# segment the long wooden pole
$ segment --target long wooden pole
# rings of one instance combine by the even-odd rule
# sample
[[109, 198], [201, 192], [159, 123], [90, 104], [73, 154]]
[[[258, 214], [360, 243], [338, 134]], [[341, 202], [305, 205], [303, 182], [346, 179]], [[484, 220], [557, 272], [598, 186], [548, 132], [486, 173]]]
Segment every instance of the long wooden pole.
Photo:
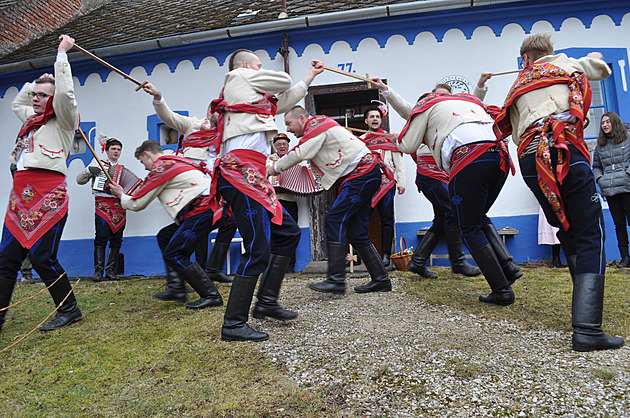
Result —
[[346, 129], [357, 132], [364, 133], [372, 134], [380, 136], [389, 137], [389, 138], [393, 137], [393, 134], [387, 133], [381, 133], [373, 131], [365, 130], [357, 128], [354, 128], [346, 126]]
[[138, 87], [134, 90], [138, 91], [148, 83], [148, 81], [141, 82], [127, 74], [93, 54], [81, 47], [75, 43], [73, 47], [108, 68], [122, 76], [127, 79], [138, 85]]
[[367, 83], [373, 83], [373, 81], [369, 78], [365, 77], [352, 73], [333, 67], [326, 65], [324, 65], [324, 69], [330, 71], [334, 72], [351, 77], [364, 81]]
[[492, 76], [502, 75], [516, 73], [523, 71], [519, 69], [520, 70], [513, 70], [500, 72], [494, 73], [492, 73]]
[[93, 148], [81, 128], [78, 129], [78, 130], [92, 154], [110, 183], [113, 184], [115, 183], [96, 154]]

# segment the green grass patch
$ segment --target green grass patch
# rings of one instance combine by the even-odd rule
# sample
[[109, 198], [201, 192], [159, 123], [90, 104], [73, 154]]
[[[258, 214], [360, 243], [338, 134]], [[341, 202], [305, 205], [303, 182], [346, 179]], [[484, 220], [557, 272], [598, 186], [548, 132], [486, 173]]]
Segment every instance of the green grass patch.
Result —
[[[150, 295], [164, 286], [164, 280], [126, 280], [97, 284], [82, 281], [75, 290], [85, 318], [74, 325], [48, 333], [38, 331], [8, 352], [0, 354], [0, 402], [3, 416], [161, 416], [168, 415], [203, 416], [319, 416], [333, 412], [324, 395], [302, 389], [292, 382], [251, 343], [226, 343], [219, 340], [224, 307], [192, 312], [179, 303], [155, 301]], [[38, 324], [54, 308], [50, 296], [46, 293], [9, 311], [0, 339], [0, 348], [4, 348]], [[17, 285], [13, 300], [20, 300], [42, 288], [41, 285]], [[221, 284], [220, 290], [227, 301], [229, 287]]]
[[[410, 295], [430, 304], [448, 306], [472, 314], [494, 320], [504, 320], [518, 323], [527, 329], [535, 329], [544, 328], [561, 331], [571, 331], [571, 311], [572, 283], [568, 268], [555, 269], [537, 266], [521, 266], [524, 275], [512, 286], [516, 297], [515, 303], [507, 308], [478, 302], [478, 296], [490, 293], [490, 289], [483, 276], [471, 278], [453, 274], [448, 267], [435, 267], [430, 269], [438, 275], [438, 279], [427, 280], [408, 272], [395, 272], [403, 279], [401, 284]], [[608, 267], [606, 277], [603, 319], [603, 328], [609, 335], [617, 335], [627, 338], [630, 334], [627, 312], [630, 307], [630, 294], [627, 290], [628, 271]]]

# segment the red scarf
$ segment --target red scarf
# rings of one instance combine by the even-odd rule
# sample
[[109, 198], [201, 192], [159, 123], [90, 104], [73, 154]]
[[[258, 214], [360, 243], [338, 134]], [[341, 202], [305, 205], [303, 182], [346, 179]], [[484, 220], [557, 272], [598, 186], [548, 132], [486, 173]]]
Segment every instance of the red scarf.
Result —
[[[388, 150], [398, 152], [400, 152], [395, 144], [391, 142], [389, 138], [385, 136], [381, 135], [377, 135], [373, 133], [368, 133], [363, 137], [359, 137], [366, 145], [371, 151], [378, 150]], [[373, 132], [380, 133], [388, 133], [381, 128], [380, 128]]]
[[[220, 170], [222, 177], [238, 190], [256, 201], [272, 214], [271, 222], [277, 225], [281, 225], [283, 221], [283, 209], [281, 205], [278, 201], [273, 187], [263, 173], [266, 173], [266, 163], [267, 157], [263, 154], [256, 151], [245, 149], [234, 149], [219, 159], [218, 158], [215, 167], [215, 174], [212, 179], [218, 179], [216, 170]], [[222, 206], [219, 200], [217, 181], [212, 181], [210, 196], [213, 210]], [[219, 220], [215, 210], [215, 222]]]
[[67, 183], [64, 175], [53, 171], [41, 169], [18, 170], [13, 177], [13, 187], [10, 194], [9, 203], [5, 216], [5, 225], [10, 232], [20, 243], [24, 248], [31, 249], [35, 243], [67, 214], [68, 208]]
[[417, 173], [423, 176], [429, 177], [442, 182], [448, 184], [449, 180], [449, 175], [438, 166], [432, 154], [421, 154], [413, 153], [411, 155], [417, 166]]
[[220, 136], [217, 127], [207, 130], [201, 130], [190, 133], [185, 139], [181, 141], [177, 148], [176, 154], [180, 155], [184, 148], [207, 148], [213, 146], [216, 154], [218, 155], [220, 151], [220, 144], [221, 146]]
[[473, 143], [458, 147], [454, 151], [451, 160], [451, 165], [450, 178], [454, 178], [462, 169], [493, 147], [497, 146], [501, 157], [500, 169], [507, 175], [510, 170], [513, 176], [515, 173], [515, 169], [510, 156], [507, 144], [502, 140], [495, 141]]
[[223, 139], [222, 137], [224, 129], [224, 116], [226, 112], [239, 113], [246, 113], [271, 116], [271, 117], [275, 116], [277, 109], [276, 104], [278, 100], [274, 95], [268, 94], [264, 94], [262, 98], [256, 101], [242, 104], [238, 104], [228, 105], [224, 99], [222, 90], [219, 97], [211, 102], [210, 113], [218, 112], [219, 114], [217, 122], [217, 138], [215, 139], [220, 145]]
[[[518, 148], [519, 157], [535, 137], [540, 137], [535, 157], [539, 184], [544, 194], [554, 211], [564, 230], [568, 230], [569, 224], [559, 190], [559, 186], [567, 175], [570, 168], [570, 154], [568, 143], [574, 146], [590, 161], [590, 154], [583, 138], [584, 121], [590, 107], [592, 94], [587, 78], [582, 72], [575, 72], [571, 74], [561, 68], [549, 63], [534, 63], [523, 70], [513, 85], [495, 122], [494, 131], [501, 140], [513, 132], [509, 115], [509, 109], [516, 99], [522, 95], [533, 90], [557, 84], [567, 84], [570, 90], [569, 100], [570, 114], [576, 117], [577, 123], [561, 122], [550, 116], [543, 118], [542, 124], [530, 127], [522, 136]], [[553, 141], [553, 146], [558, 150], [558, 158], [555, 173], [552, 165], [549, 136]]]
[[29, 133], [31, 130], [35, 130], [47, 123], [50, 118], [54, 116], [53, 101], [54, 95], [49, 97], [43, 114], [34, 114], [27, 118], [22, 127], [19, 133], [18, 137], [22, 137]]
[[312, 138], [329, 129], [335, 126], [339, 126], [339, 124], [332, 119], [324, 115], [316, 115], [308, 119], [305, 125], [303, 135], [296, 147], [301, 145]]
[[423, 99], [417, 102], [410, 115], [398, 138], [399, 143], [400, 143], [408, 129], [412, 120], [415, 116], [428, 110], [432, 107], [444, 101], [456, 100], [469, 102], [480, 106], [485, 110], [487, 114], [494, 118], [498, 114], [499, 110], [498, 106], [486, 105], [473, 95], [462, 93], [455, 94], [441, 93], [431, 93]]
[[172, 155], [162, 155], [152, 164], [150, 172], [139, 187], [135, 191], [131, 197], [133, 200], [143, 196], [152, 190], [172, 179], [176, 176], [186, 171], [197, 170], [207, 173], [204, 162], [199, 164], [195, 163], [190, 160], [183, 157]]
[[371, 199], [371, 207], [375, 207], [380, 200], [395, 186], [394, 174], [380, 159], [377, 154], [371, 153], [364, 156], [360, 161], [356, 168], [351, 172], [348, 175], [341, 184], [340, 190], [347, 181], [360, 177], [372, 171], [377, 164], [380, 166], [382, 173], [380, 187]]
[[126, 223], [126, 210], [123, 209], [119, 199], [114, 197], [95, 196], [95, 213], [108, 223], [113, 233], [117, 233], [120, 229], [124, 227]]

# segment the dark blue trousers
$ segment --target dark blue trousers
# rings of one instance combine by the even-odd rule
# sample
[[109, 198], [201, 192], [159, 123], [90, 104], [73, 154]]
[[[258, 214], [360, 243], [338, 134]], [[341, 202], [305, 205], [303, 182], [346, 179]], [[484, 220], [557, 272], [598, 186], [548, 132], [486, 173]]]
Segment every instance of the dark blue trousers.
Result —
[[0, 278], [16, 280], [17, 274], [24, 259], [28, 254], [34, 269], [45, 283], [49, 284], [55, 280], [65, 271], [58, 262], [57, 254], [62, 233], [67, 219], [67, 214], [38, 240], [30, 250], [24, 248], [5, 226], [3, 227], [2, 236], [0, 243]]
[[378, 165], [368, 173], [348, 181], [341, 187], [337, 197], [325, 218], [325, 230], [327, 241], [341, 243], [349, 242], [353, 247], [362, 248], [371, 245], [368, 235], [370, 213], [372, 212], [371, 200], [381, 185], [381, 171]]
[[285, 209], [283, 209], [283, 220], [282, 225], [272, 224], [270, 214], [260, 203], [241, 192], [229, 183], [220, 173], [218, 180], [218, 190], [231, 207], [234, 220], [243, 239], [245, 251], [241, 256], [237, 274], [247, 276], [257, 276], [266, 270], [271, 254], [289, 257], [293, 254], [299, 242], [300, 236], [300, 229]]
[[94, 247], [106, 247], [108, 242], [110, 249], [120, 249], [122, 244], [124, 228], [123, 226], [117, 233], [113, 233], [111, 228], [107, 222], [99, 215], [95, 214], [95, 234]]
[[[589, 273], [604, 274], [606, 258], [604, 249], [605, 233], [604, 223], [599, 195], [596, 188], [594, 177], [589, 161], [573, 146], [569, 144], [570, 158], [570, 169], [562, 184], [559, 188], [565, 211], [570, 226], [567, 232], [563, 230], [560, 223], [538, 184], [534, 154], [522, 158], [519, 162], [524, 181], [533, 193], [541, 206], [550, 225], [560, 228], [557, 236], [561, 243], [566, 256], [577, 255], [576, 268], [576, 274]], [[557, 150], [552, 148], [552, 163], [554, 172], [557, 162]]]
[[448, 186], [452, 210], [457, 222], [459, 230], [465, 244], [471, 253], [489, 244], [482, 227], [492, 223], [486, 214], [494, 203], [505, 182], [507, 174], [500, 169], [501, 156], [498, 151], [488, 151], [470, 163], [450, 179]]
[[[395, 186], [389, 190], [379, 201], [376, 206], [378, 209], [381, 226], [381, 228], [388, 228], [393, 230], [395, 225], [394, 218], [394, 199], [397, 188]], [[371, 212], [370, 215], [371, 218]]]
[[200, 241], [210, 233], [216, 227], [213, 223], [213, 218], [214, 214], [212, 210], [207, 211], [184, 219], [178, 225], [174, 223], [163, 228], [158, 234], [157, 238], [165, 263], [177, 272], [181, 271], [193, 264], [190, 258]]
[[430, 229], [434, 234], [443, 235], [446, 229], [455, 229], [457, 225], [451, 208], [448, 185], [436, 179], [416, 173], [416, 185], [419, 193], [423, 193], [432, 205], [434, 214], [433, 222]]

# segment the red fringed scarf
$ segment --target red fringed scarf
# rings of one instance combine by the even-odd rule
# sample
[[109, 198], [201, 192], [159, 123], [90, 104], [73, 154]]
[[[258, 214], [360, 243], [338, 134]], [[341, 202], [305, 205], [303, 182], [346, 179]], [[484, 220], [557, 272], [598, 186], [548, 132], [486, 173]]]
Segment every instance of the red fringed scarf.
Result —
[[435, 179], [444, 183], [448, 184], [449, 180], [449, 175], [438, 166], [432, 154], [421, 154], [413, 153], [411, 155], [417, 166], [416, 172], [421, 175]]
[[67, 185], [65, 176], [60, 173], [48, 170], [38, 169], [18, 170], [13, 177], [13, 187], [10, 194], [9, 203], [5, 218], [5, 226], [24, 248], [30, 249], [36, 242], [67, 214], [68, 206]]
[[[495, 122], [494, 129], [498, 138], [503, 139], [512, 133], [512, 128], [509, 115], [509, 109], [518, 97], [533, 90], [557, 84], [567, 84], [570, 90], [569, 100], [570, 114], [576, 117], [577, 123], [561, 122], [550, 116], [544, 118], [541, 124], [530, 127], [522, 136], [518, 148], [519, 157], [535, 137], [540, 137], [535, 156], [539, 185], [565, 231], [570, 227], [559, 191], [559, 186], [567, 175], [570, 168], [570, 154], [568, 143], [574, 146], [590, 161], [590, 154], [583, 137], [584, 120], [590, 108], [592, 93], [586, 76], [580, 72], [569, 73], [561, 68], [549, 63], [534, 63], [523, 70], [513, 85]], [[554, 172], [551, 159], [551, 146], [556, 148], [558, 152], [558, 161]]]
[[360, 161], [356, 168], [345, 178], [341, 184], [340, 190], [347, 181], [360, 177], [372, 171], [378, 163], [382, 172], [380, 187], [371, 199], [371, 207], [375, 207], [378, 203], [387, 193], [390, 190], [395, 186], [394, 174], [380, 159], [375, 153], [371, 153], [364, 156]]
[[[400, 152], [395, 144], [392, 143], [388, 137], [381, 135], [377, 135], [373, 133], [369, 133], [364, 136], [360, 138], [366, 145], [371, 151], [378, 150], [388, 150], [398, 152]], [[380, 133], [388, 133], [381, 128], [373, 132]]]
[[221, 146], [220, 136], [217, 127], [207, 130], [201, 130], [193, 132], [187, 136], [184, 140], [181, 141], [177, 148], [176, 153], [178, 155], [182, 153], [183, 149], [188, 148], [203, 148], [214, 147], [214, 152], [218, 155], [220, 151], [220, 144]]
[[95, 213], [106, 221], [114, 234], [126, 225], [126, 210], [123, 209], [119, 199], [114, 197], [95, 196]]
[[199, 170], [207, 174], [205, 163], [197, 164], [183, 157], [172, 155], [162, 155], [152, 164], [150, 172], [139, 187], [134, 192], [131, 198], [136, 199], [146, 194], [150, 191], [165, 183], [181, 173], [192, 170]]
[[450, 178], [454, 178], [462, 169], [493, 147], [497, 146], [501, 157], [500, 169], [507, 175], [510, 171], [513, 176], [515, 173], [515, 169], [510, 156], [507, 144], [502, 140], [497, 140], [497, 141], [474, 143], [469, 144], [456, 148], [453, 153], [451, 161], [451, 165]]
[[50, 96], [48, 99], [45, 110], [43, 114], [35, 114], [27, 118], [20, 130], [16, 144], [11, 153], [16, 161], [19, 157], [20, 154], [23, 149], [28, 149], [28, 152], [33, 152], [33, 141], [29, 139], [29, 133], [34, 130], [38, 129], [49, 121], [54, 116], [53, 99], [54, 96]]

